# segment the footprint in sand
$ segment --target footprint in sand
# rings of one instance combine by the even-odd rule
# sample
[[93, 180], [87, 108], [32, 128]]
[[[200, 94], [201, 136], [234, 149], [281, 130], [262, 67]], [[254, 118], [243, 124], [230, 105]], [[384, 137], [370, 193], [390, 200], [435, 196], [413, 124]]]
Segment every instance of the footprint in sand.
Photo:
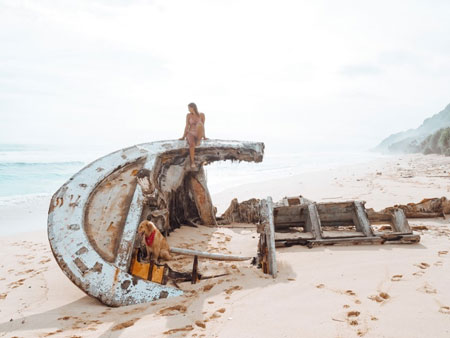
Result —
[[11, 288], [18, 288], [18, 287], [23, 285], [25, 280], [26, 279], [20, 279], [20, 280], [13, 282], [7, 285]]
[[17, 276], [30, 273], [34, 271], [33, 269], [29, 269], [24, 271], [18, 272], [15, 274]]
[[116, 325], [111, 328], [111, 331], [116, 331], [121, 330], [132, 326], [141, 318], [136, 318], [132, 319], [122, 323]]
[[444, 314], [450, 314], [450, 307], [448, 306], [441, 306], [439, 310], [439, 312], [443, 313]]
[[206, 324], [202, 321], [197, 320], [195, 323], [195, 325], [204, 329], [206, 328]]
[[188, 325], [182, 328], [173, 329], [163, 332], [163, 334], [167, 335], [171, 335], [178, 332], [186, 332], [194, 330], [193, 326], [192, 325]]
[[353, 326], [357, 326], [359, 324], [357, 320], [360, 314], [360, 312], [358, 311], [351, 311], [347, 312], [347, 318], [346, 320], [349, 325]]
[[235, 286], [231, 287], [225, 290], [225, 293], [229, 295], [233, 293], [235, 291], [240, 290], [243, 288], [240, 286]]
[[422, 269], [426, 269], [430, 267], [430, 265], [428, 263], [422, 262], [421, 263], [415, 264], [414, 265]]
[[185, 313], [187, 309], [186, 306], [182, 305], [177, 305], [170, 307], [161, 309], [158, 313], [159, 315], [166, 316], [171, 316], [176, 315], [180, 313]]
[[448, 251], [439, 251], [438, 254], [439, 257], [444, 256], [448, 254]]
[[370, 299], [379, 303], [382, 303], [386, 301], [390, 298], [390, 296], [389, 294], [384, 292], [380, 292], [380, 293], [376, 295], [372, 295], [368, 297]]
[[391, 281], [401, 281], [401, 280], [403, 277], [403, 275], [399, 274], [397, 275], [392, 276]]
[[443, 266], [443, 261], [436, 261], [433, 265], [438, 267]]
[[436, 294], [437, 292], [437, 290], [429, 284], [427, 283], [426, 283], [421, 287], [416, 290], [418, 291], [429, 294]]
[[209, 318], [210, 320], [218, 318], [222, 317], [221, 316], [221, 314], [225, 313], [226, 309], [225, 308], [221, 308], [221, 309], [215, 311]]
[[43, 337], [48, 337], [56, 334], [61, 333], [64, 331], [60, 329], [59, 329], [53, 332], [45, 333]]
[[426, 273], [423, 271], [418, 271], [414, 273], [413, 274], [413, 275], [419, 277], [424, 275]]
[[[86, 329], [92, 331], [94, 331], [98, 329], [95, 327], [87, 327], [91, 325], [95, 326], [103, 324], [103, 322], [99, 320], [87, 320], [83, 318], [77, 317], [70, 317], [68, 318], [72, 319], [76, 321], [73, 323], [71, 328], [74, 330], [83, 329], [81, 328]], [[65, 318], [67, 317], [63, 317], [61, 318]]]

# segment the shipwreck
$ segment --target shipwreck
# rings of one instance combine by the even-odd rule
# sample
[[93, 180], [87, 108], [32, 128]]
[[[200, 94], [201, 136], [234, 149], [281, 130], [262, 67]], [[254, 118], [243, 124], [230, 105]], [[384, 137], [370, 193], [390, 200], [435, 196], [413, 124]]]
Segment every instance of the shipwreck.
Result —
[[[266, 273], [277, 277], [276, 248], [298, 245], [308, 246], [401, 243], [418, 243], [420, 236], [412, 233], [402, 208], [391, 208], [378, 213], [372, 210], [366, 210], [363, 201], [354, 201], [335, 203], [316, 203], [300, 196], [287, 198], [275, 203], [268, 197], [262, 200], [253, 199], [239, 204], [235, 199], [222, 217], [217, 217], [207, 185], [204, 166], [212, 162], [224, 160], [262, 162], [264, 154], [264, 144], [259, 142], [205, 140], [196, 149], [196, 170], [190, 167], [188, 149], [184, 141], [175, 140], [146, 143], [116, 151], [89, 164], [66, 182], [52, 197], [49, 209], [48, 224], [48, 237], [53, 254], [61, 269], [72, 282], [89, 295], [109, 306], [121, 306], [148, 302], [162, 298], [179, 296], [184, 293], [179, 287], [166, 285], [168, 279], [195, 282], [203, 278], [197, 269], [198, 257], [223, 260], [251, 260]], [[260, 237], [254, 257], [223, 255], [176, 248], [170, 250], [174, 253], [194, 256], [192, 273], [173, 271], [168, 264], [140, 261], [137, 229], [142, 220], [151, 220], [165, 237], [180, 226], [220, 226], [236, 221], [255, 224]], [[390, 231], [381, 231], [375, 224], [390, 224]]]

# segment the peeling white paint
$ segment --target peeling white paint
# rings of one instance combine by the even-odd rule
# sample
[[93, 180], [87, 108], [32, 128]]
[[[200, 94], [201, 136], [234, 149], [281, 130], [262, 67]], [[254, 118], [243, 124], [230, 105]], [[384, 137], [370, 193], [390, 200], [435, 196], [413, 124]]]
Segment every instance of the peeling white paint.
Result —
[[[119, 306], [147, 302], [164, 297], [172, 297], [182, 295], [182, 290], [158, 284], [132, 276], [126, 271], [129, 264], [130, 255], [142, 209], [142, 193], [138, 184], [136, 188], [127, 218], [120, 246], [124, 249], [119, 251], [127, 254], [117, 256], [114, 264], [105, 261], [95, 250], [90, 243], [84, 229], [84, 221], [85, 209], [90, 195], [99, 183], [116, 170], [141, 158], [146, 158], [145, 168], [152, 170], [157, 158], [165, 152], [186, 148], [186, 141], [162, 141], [142, 144], [117, 151], [99, 159], [88, 165], [66, 182], [54, 195], [51, 201], [48, 220], [48, 236], [52, 250], [57, 261], [65, 274], [79, 287], [87, 293], [110, 306]], [[197, 149], [212, 147], [224, 150], [231, 148], [238, 149], [249, 149], [253, 150], [262, 157], [264, 147], [263, 143], [217, 140], [205, 140]]]

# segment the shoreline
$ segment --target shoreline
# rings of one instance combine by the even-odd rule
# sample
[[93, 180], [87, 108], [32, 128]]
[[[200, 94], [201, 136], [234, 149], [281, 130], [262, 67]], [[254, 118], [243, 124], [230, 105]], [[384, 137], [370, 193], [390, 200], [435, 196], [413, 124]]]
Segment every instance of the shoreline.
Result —
[[[218, 209], [217, 216], [221, 215], [229, 206], [233, 198], [238, 198], [239, 203], [254, 197], [261, 199], [271, 195], [275, 202], [286, 196], [302, 195], [317, 202], [332, 202], [346, 200], [363, 200], [367, 202], [367, 207], [378, 210], [397, 204], [417, 203], [424, 198], [450, 196], [450, 178], [426, 177], [426, 171], [431, 171], [429, 176], [444, 176], [443, 169], [439, 171], [438, 165], [450, 167], [450, 157], [439, 155], [408, 154], [382, 157], [358, 164], [342, 165], [332, 168], [315, 170], [293, 175], [286, 175], [275, 179], [271, 179], [237, 185], [218, 192], [211, 191], [212, 202]], [[4, 232], [0, 236], [31, 231], [46, 230], [48, 208], [52, 194], [35, 194], [35, 198], [30, 195], [14, 196], [11, 203], [0, 204], [0, 230]], [[408, 194], [397, 194], [398, 190], [403, 186], [414, 185], [418, 183], [422, 188], [408, 189]], [[432, 169], [426, 169], [422, 163], [419, 168], [414, 167], [414, 162], [420, 163], [425, 162], [430, 165]], [[391, 184], [392, 179], [399, 179], [396, 185]], [[413, 178], [410, 173], [413, 169], [417, 171]], [[42, 229], [36, 228], [36, 224], [42, 224]], [[386, 177], [386, 169], [391, 171]], [[8, 229], [3, 228], [8, 223]], [[443, 188], [447, 183], [447, 189]], [[436, 171], [436, 175], [431, 174]]]

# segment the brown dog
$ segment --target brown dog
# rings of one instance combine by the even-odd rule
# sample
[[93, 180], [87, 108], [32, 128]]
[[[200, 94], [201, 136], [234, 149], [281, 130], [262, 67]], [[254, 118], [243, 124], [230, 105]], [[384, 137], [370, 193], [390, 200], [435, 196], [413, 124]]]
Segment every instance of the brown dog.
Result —
[[141, 237], [142, 242], [146, 247], [148, 255], [152, 254], [154, 260], [158, 261], [160, 257], [166, 260], [171, 260], [170, 248], [165, 238], [154, 224], [151, 221], [145, 220], [140, 223], [138, 229], [138, 233]]

